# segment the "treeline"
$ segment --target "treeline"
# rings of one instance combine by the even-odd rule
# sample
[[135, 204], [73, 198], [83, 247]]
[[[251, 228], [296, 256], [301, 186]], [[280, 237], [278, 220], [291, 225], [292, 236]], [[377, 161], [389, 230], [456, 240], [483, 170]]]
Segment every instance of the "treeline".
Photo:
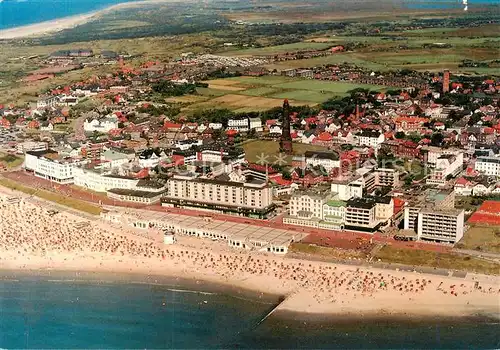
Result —
[[176, 84], [170, 81], [162, 81], [152, 85], [152, 90], [156, 93], [160, 94], [164, 97], [182, 96], [182, 95], [195, 93], [197, 87], [208, 87], [208, 84], [204, 83], [196, 83]]
[[[206, 123], [220, 123], [225, 127], [227, 127], [229, 119], [260, 118], [263, 123], [264, 123], [268, 120], [276, 119], [281, 120], [283, 116], [283, 111], [282, 107], [276, 107], [266, 111], [260, 112], [249, 112], [237, 113], [228, 109], [218, 109], [200, 110], [196, 111], [187, 117], [187, 121], [191, 122]], [[305, 106], [290, 106], [290, 113], [297, 113], [299, 117], [304, 118], [316, 115], [319, 111], [319, 109], [315, 107]]]

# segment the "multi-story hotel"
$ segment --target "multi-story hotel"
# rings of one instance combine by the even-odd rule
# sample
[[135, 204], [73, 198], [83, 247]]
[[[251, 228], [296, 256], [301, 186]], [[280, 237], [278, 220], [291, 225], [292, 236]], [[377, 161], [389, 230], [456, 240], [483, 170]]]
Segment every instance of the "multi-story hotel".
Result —
[[449, 243], [453, 244], [457, 242], [463, 237], [464, 231], [464, 210], [452, 209], [437, 209], [433, 207], [427, 207], [420, 210], [418, 214], [417, 225], [417, 237], [421, 240]]
[[420, 196], [411, 200], [404, 210], [404, 229], [413, 231], [417, 233], [417, 238], [423, 240], [427, 240], [439, 242], [454, 243], [458, 242], [462, 238], [464, 231], [464, 211], [455, 209], [454, 207], [455, 199], [455, 193], [453, 190], [449, 191], [439, 191], [434, 189], [430, 189]]
[[88, 162], [89, 161], [85, 159], [66, 157], [67, 158], [61, 157], [57, 152], [50, 150], [38, 151], [27, 151], [24, 164], [24, 168], [29, 171], [33, 171], [35, 176], [60, 183], [64, 184], [73, 183], [74, 179], [74, 170], [75, 168]]
[[293, 192], [290, 201], [289, 210], [289, 214], [283, 218], [283, 223], [287, 224], [318, 228], [331, 229], [341, 229], [344, 227], [345, 215], [345, 209], [346, 203], [338, 199], [337, 195], [332, 193], [328, 187], [320, 187], [310, 190], [302, 190]]
[[377, 197], [367, 196], [369, 197], [353, 198], [347, 201], [345, 216], [345, 224], [346, 228], [371, 232], [375, 231], [379, 228], [389, 223], [394, 213], [394, 203], [392, 198], [387, 196]]
[[268, 217], [273, 212], [275, 207], [272, 202], [272, 190], [268, 185], [266, 181], [255, 179], [243, 181], [245, 182], [230, 181], [223, 176], [212, 178], [202, 178], [193, 173], [184, 173], [182, 174], [176, 174], [167, 181], [168, 192], [162, 199], [162, 205], [186, 208], [192, 207], [197, 209], [220, 212], [236, 215], [264, 218]]

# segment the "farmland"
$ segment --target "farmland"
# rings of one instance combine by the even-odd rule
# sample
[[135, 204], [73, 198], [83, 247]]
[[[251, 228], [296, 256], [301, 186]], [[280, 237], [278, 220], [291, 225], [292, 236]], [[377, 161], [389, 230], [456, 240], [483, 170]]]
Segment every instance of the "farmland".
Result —
[[500, 26], [495, 24], [474, 28], [436, 28], [421, 30], [412, 30], [397, 32], [387, 32], [379, 35], [367, 36], [347, 36], [337, 35], [311, 36], [300, 43], [231, 51], [227, 54], [239, 56], [258, 55], [271, 55], [302, 50], [323, 49], [338, 45], [342, 45], [356, 48], [329, 56], [284, 61], [271, 63], [265, 66], [269, 69], [284, 70], [282, 69], [314, 67], [330, 64], [352, 63], [367, 69], [378, 71], [383, 71], [406, 68], [420, 70], [436, 70], [449, 69], [468, 73], [475, 72], [482, 74], [500, 74], [500, 69], [495, 66], [490, 68], [477, 68], [459, 67], [460, 63], [466, 59], [486, 62], [498, 59], [498, 48], [500, 44], [500, 39], [497, 34]]
[[185, 96], [176, 98], [175, 102], [183, 102], [188, 110], [207, 108], [227, 108], [239, 112], [266, 110], [281, 105], [284, 98], [289, 99], [293, 105], [308, 105], [313, 106], [334, 97], [346, 96], [349, 91], [360, 87], [373, 90], [383, 91], [388, 87], [342, 82], [333, 82], [292, 78], [281, 76], [267, 76], [257, 77], [243, 76], [234, 78], [218, 79], [205, 81], [210, 87], [197, 89], [197, 97], [193, 98]]

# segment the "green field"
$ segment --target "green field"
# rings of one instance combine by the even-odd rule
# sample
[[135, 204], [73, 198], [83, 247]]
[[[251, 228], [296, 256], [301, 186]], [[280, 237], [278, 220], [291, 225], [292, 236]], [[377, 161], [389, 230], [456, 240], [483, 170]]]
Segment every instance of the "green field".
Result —
[[[279, 144], [277, 141], [257, 140], [253, 140], [244, 144], [243, 147], [245, 151], [246, 158], [249, 162], [256, 163], [261, 163], [264, 158], [269, 164], [273, 164], [277, 160], [276, 156], [280, 153], [279, 150]], [[301, 155], [308, 151], [323, 151], [327, 150], [326, 148], [321, 146], [298, 143], [293, 143], [293, 153], [296, 155]], [[286, 157], [287, 164], [291, 164], [292, 159], [291, 155]]]
[[467, 271], [471, 272], [498, 275], [500, 271], [500, 264], [471, 257], [452, 253], [438, 253], [421, 250], [407, 249], [401, 249], [390, 246], [384, 246], [380, 251], [376, 253], [374, 257], [384, 262], [397, 263], [415, 266], [424, 266], [448, 269]]
[[298, 42], [300, 43], [295, 43], [275, 46], [271, 46], [259, 48], [255, 48], [233, 51], [226, 52], [225, 55], [229, 55], [233, 56], [236, 55], [240, 56], [259, 55], [267, 55], [283, 53], [294, 51], [307, 50], [320, 50], [327, 49], [333, 45], [330, 43], [303, 42]]
[[254, 88], [242, 91], [241, 94], [252, 96], [269, 96], [274, 94], [280, 91], [281, 90], [271, 87], [257, 87], [259, 88]]
[[209, 84], [209, 88], [197, 88], [198, 95], [211, 98], [197, 104], [195, 99], [188, 109], [213, 108], [227, 108], [239, 112], [255, 111], [264, 110], [281, 105], [283, 99], [289, 99], [292, 104], [299, 105], [314, 105], [335, 97], [340, 97], [348, 95], [348, 91], [359, 88], [381, 91], [388, 89], [388, 87], [363, 84], [356, 84], [345, 82], [338, 82], [293, 78], [282, 76], [266, 76], [258, 77], [243, 76], [231, 78], [210, 80], [205, 82]]
[[474, 225], [466, 232], [463, 237], [460, 241], [456, 246], [457, 248], [489, 252], [500, 253], [500, 227], [480, 226]]
[[381, 86], [362, 84], [356, 84], [344, 82], [334, 82], [315, 80], [311, 80], [305, 81], [301, 80], [280, 84], [275, 86], [283, 89], [298, 90], [298, 89], [312, 91], [320, 91], [331, 92], [338, 95], [344, 95], [348, 93], [348, 91], [358, 88], [363, 88], [380, 91], [386, 87]]

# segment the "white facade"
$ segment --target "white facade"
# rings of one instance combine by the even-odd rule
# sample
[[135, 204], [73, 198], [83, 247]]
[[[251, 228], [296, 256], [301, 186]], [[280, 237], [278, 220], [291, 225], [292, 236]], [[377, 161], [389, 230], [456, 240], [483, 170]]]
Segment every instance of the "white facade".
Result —
[[243, 132], [249, 130], [249, 121], [246, 117], [245, 119], [229, 119], [228, 122], [228, 129], [232, 129]]
[[431, 170], [431, 173], [427, 179], [426, 184], [442, 186], [446, 184], [448, 176], [455, 176], [460, 173], [463, 169], [463, 153], [457, 153], [456, 155], [448, 154], [442, 155], [436, 159], [435, 168]]
[[249, 123], [249, 128], [250, 130], [253, 129], [258, 132], [262, 132], [263, 130], [262, 122], [260, 118], [250, 118], [248, 119]]
[[41, 99], [37, 101], [37, 108], [42, 108], [51, 107], [55, 106], [59, 104], [59, 97], [57, 96], [50, 96]]
[[493, 156], [489, 157], [478, 157], [475, 163], [475, 170], [483, 174], [490, 176], [500, 176], [500, 157], [496, 157]]
[[272, 189], [264, 183], [258, 184], [248, 183], [226, 182], [214, 180], [196, 178], [189, 176], [176, 175], [167, 181], [168, 192], [165, 198], [190, 202], [204, 203], [210, 205], [218, 205], [238, 207], [253, 209], [265, 209], [272, 205]]
[[118, 127], [118, 118], [115, 116], [110, 116], [100, 120], [96, 119], [88, 120], [88, 119], [84, 121], [84, 131], [87, 132], [96, 132], [107, 133], [111, 130], [119, 128]]
[[223, 127], [222, 123], [209, 123], [209, 125], [208, 125], [210, 129], [214, 130], [218, 130], [223, 128]]
[[19, 143], [17, 146], [17, 152], [20, 153], [24, 153], [30, 151], [43, 151], [48, 149], [48, 144], [47, 142], [29, 141], [24, 141], [26, 142]]
[[50, 157], [41, 154], [39, 155], [28, 152], [25, 158], [25, 169], [33, 171], [35, 176], [47, 179], [53, 181], [66, 184], [74, 182], [74, 169], [78, 166], [87, 163], [87, 160], [68, 158], [64, 159], [60, 159], [55, 156], [55, 152], [50, 154], [54, 157]]
[[385, 141], [385, 137], [383, 133], [378, 134], [380, 135], [368, 135], [362, 134], [356, 135], [357, 143], [358, 145], [371, 147], [376, 149]]
[[331, 193], [337, 193], [340, 200], [346, 200], [350, 199], [354, 197], [363, 197], [363, 184], [362, 179], [357, 179], [349, 182], [335, 183], [331, 184]]
[[151, 156], [148, 158], [143, 158], [139, 157], [139, 161], [138, 159], [139, 165], [143, 168], [153, 168], [157, 166], [160, 162], [160, 161], [165, 160], [168, 158], [163, 151], [159, 156], [155, 153], [153, 152]]
[[433, 210], [423, 210], [418, 213], [417, 224], [417, 235], [419, 239], [450, 243], [454, 244], [462, 238], [464, 233], [464, 210], [451, 210], [447, 211]]
[[125, 189], [132, 190], [136, 189], [139, 180], [134, 178], [129, 178], [122, 176], [115, 176], [108, 174], [108, 172], [91, 169], [86, 169], [82, 167], [74, 168], [74, 184], [96, 192], [105, 192], [110, 189]]

